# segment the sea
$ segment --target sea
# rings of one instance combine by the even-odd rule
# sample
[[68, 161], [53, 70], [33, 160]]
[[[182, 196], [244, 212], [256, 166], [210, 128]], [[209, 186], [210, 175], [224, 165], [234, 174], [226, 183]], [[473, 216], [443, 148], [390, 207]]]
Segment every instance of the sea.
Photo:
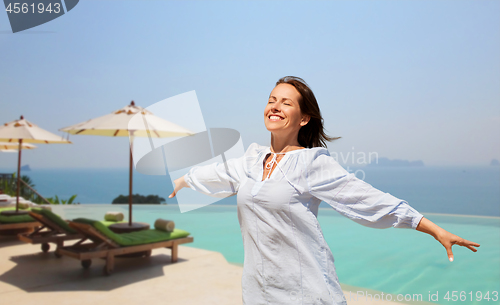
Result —
[[[348, 169], [361, 179], [381, 190], [389, 193], [407, 202], [421, 213], [434, 213], [491, 216], [500, 217], [500, 167], [467, 167], [382, 167], [372, 168], [368, 167]], [[30, 177], [37, 191], [44, 197], [58, 197], [65, 200], [76, 194], [75, 202], [82, 204], [110, 204], [118, 195], [128, 195], [129, 189], [129, 168], [99, 169], [92, 168], [64, 169], [35, 169], [20, 173]], [[134, 171], [133, 176], [133, 193], [144, 195], [158, 195], [164, 198], [166, 204], [177, 204], [176, 198], [167, 198], [173, 189], [172, 181], [168, 175], [162, 176], [156, 176], [144, 175]], [[230, 197], [215, 203], [227, 205], [236, 205], [236, 197]], [[12, 169], [0, 169], [0, 173], [13, 173]], [[328, 207], [324, 202], [321, 207]]]
[[[373, 186], [406, 201], [434, 223], [457, 235], [481, 245], [475, 253], [464, 247], [453, 246], [455, 261], [448, 261], [445, 249], [429, 235], [407, 229], [373, 229], [362, 226], [340, 215], [325, 203], [320, 206], [318, 219], [325, 238], [334, 256], [336, 272], [349, 301], [390, 300], [410, 304], [499, 304], [500, 280], [500, 167], [396, 167], [392, 168], [366, 168], [348, 169]], [[156, 205], [133, 205], [133, 220], [153, 224], [158, 217], [175, 220], [176, 227], [189, 231], [194, 238], [194, 242], [188, 246], [221, 252], [229, 263], [243, 265], [244, 255], [234, 196], [186, 213], [181, 213], [175, 199], [167, 199], [173, 188], [170, 176], [149, 176], [134, 172], [133, 194], [158, 195], [166, 199], [166, 204]], [[84, 217], [100, 219], [108, 211], [120, 211], [128, 215], [127, 205], [110, 205], [111, 201], [120, 194], [128, 195], [128, 169], [35, 169], [21, 173], [30, 177], [39, 193], [47, 197], [57, 196], [61, 199], [66, 199], [75, 194], [80, 205], [53, 206], [53, 210], [64, 218], [69, 219]], [[10, 173], [5, 168], [0, 173]]]

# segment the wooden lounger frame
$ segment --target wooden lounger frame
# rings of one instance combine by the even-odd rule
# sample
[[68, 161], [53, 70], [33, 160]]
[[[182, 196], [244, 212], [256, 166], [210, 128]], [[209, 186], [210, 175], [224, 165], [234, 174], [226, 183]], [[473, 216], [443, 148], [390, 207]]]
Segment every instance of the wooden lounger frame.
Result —
[[41, 226], [41, 223], [37, 222], [38, 221], [35, 221], [31, 222], [11, 223], [1, 223], [0, 226], [0, 231], [4, 231], [22, 229], [34, 229]]
[[[108, 238], [101, 233], [92, 226], [87, 224], [69, 222], [69, 226], [79, 231], [84, 237], [74, 245], [65, 247], [61, 247], [56, 250], [60, 255], [66, 255], [80, 260], [83, 268], [88, 269], [91, 264], [91, 260], [95, 258], [106, 258], [106, 264], [103, 269], [104, 275], [109, 275], [113, 272], [114, 266], [114, 260], [115, 256], [136, 253], [144, 253], [144, 256], [150, 256], [152, 249], [163, 248], [170, 248], [172, 253], [171, 256], [171, 262], [174, 263], [178, 261], [178, 245], [193, 242], [193, 237], [178, 238], [164, 241], [133, 246], [121, 246]], [[83, 243], [88, 239], [92, 243]]]
[[57, 247], [54, 253], [57, 257], [62, 257], [58, 254], [57, 249], [64, 246], [64, 241], [69, 240], [73, 240], [82, 238], [82, 235], [79, 233], [69, 233], [64, 229], [56, 223], [52, 221], [45, 216], [33, 212], [29, 212], [29, 215], [43, 225], [31, 233], [22, 233], [18, 234], [18, 239], [27, 243], [36, 244], [41, 244], [41, 248], [43, 252], [47, 252], [50, 248], [49, 243], [55, 243]]

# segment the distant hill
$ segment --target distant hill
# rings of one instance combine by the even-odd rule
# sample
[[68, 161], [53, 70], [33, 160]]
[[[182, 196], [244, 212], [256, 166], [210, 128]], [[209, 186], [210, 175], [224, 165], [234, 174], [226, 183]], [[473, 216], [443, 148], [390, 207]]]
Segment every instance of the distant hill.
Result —
[[366, 166], [371, 167], [425, 167], [424, 162], [420, 160], [414, 161], [396, 159], [392, 160], [388, 159], [388, 158], [383, 157], [373, 161], [371, 163]]
[[496, 159], [492, 159], [490, 163], [491, 166], [500, 166], [500, 161]]
[[31, 169], [29, 165], [27, 164], [22, 166], [21, 165], [21, 170], [24, 171], [31, 171]]

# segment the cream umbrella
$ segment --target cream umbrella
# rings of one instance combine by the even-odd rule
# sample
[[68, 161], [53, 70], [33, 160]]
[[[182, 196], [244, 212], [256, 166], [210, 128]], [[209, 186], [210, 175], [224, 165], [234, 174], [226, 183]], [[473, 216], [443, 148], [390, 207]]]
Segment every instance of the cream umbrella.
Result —
[[[19, 144], [15, 142], [0, 142], [0, 151], [3, 152], [18, 152]], [[23, 143], [22, 145], [22, 149], [24, 150], [29, 149], [35, 149], [36, 147], [37, 146], [27, 143]]]
[[[17, 142], [18, 144], [18, 164], [16, 204], [16, 209], [15, 213], [19, 215], [19, 200], [20, 182], [21, 172], [20, 174], [21, 155], [23, 147], [23, 143], [57, 144], [68, 144], [72, 142], [43, 129], [32, 123], [26, 120], [21, 115], [20, 119], [7, 123], [0, 127], [0, 141], [4, 141], [13, 144]], [[6, 211], [1, 213], [4, 214], [11, 214]]]
[[[138, 106], [133, 101], [123, 108], [106, 115], [77, 124], [60, 129], [71, 134], [82, 135], [94, 135], [116, 137], [126, 136], [130, 138], [129, 179], [129, 227], [133, 228], [132, 219], [132, 187], [133, 165], [132, 153], [134, 137], [151, 137], [155, 138], [172, 137], [180, 137], [195, 134], [189, 130], [154, 115], [148, 110]], [[130, 120], [133, 116], [140, 113], [143, 120]]]

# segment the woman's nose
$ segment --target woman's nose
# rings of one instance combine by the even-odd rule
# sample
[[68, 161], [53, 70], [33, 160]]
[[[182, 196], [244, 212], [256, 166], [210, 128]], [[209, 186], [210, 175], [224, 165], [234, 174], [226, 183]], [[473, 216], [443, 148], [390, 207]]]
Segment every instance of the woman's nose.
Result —
[[271, 110], [275, 111], [279, 111], [280, 109], [280, 103], [276, 103], [278, 102], [272, 104]]

